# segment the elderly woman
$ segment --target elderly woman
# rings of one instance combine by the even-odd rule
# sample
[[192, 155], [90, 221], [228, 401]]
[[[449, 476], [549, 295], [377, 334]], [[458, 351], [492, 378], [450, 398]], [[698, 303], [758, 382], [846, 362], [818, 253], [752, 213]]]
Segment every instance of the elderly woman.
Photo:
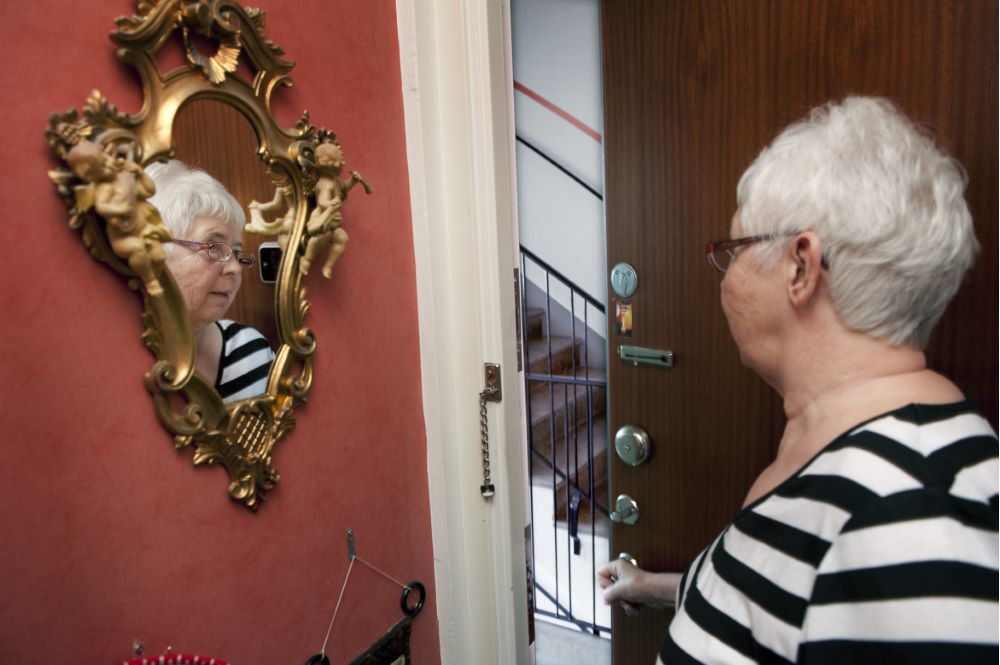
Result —
[[650, 573], [619, 559], [597, 570], [606, 603], [623, 603], [627, 612], [676, 603], [676, 613], [659, 656], [662, 663], [920, 663], [997, 662], [998, 471], [996, 434], [954, 383], [927, 367], [922, 348], [979, 250], [963, 195], [965, 180], [962, 170], [883, 99], [851, 98], [814, 110], [807, 118], [783, 131], [741, 177], [729, 240], [708, 245], [710, 264], [723, 273], [720, 301], [742, 360], [782, 395], [787, 421], [775, 458], [749, 489], [742, 509], [684, 574]]
[[163, 223], [171, 232], [173, 239], [166, 246], [166, 264], [183, 297], [196, 341], [196, 369], [207, 380], [213, 383], [224, 402], [230, 402], [263, 394], [266, 390], [269, 371], [274, 355], [263, 335], [253, 328], [223, 318], [240, 288], [243, 270], [255, 264], [255, 256], [241, 248], [244, 213], [240, 205], [221, 183], [206, 173], [175, 161], [150, 164], [145, 170], [155, 184], [157, 193], [148, 200], [160, 211]]

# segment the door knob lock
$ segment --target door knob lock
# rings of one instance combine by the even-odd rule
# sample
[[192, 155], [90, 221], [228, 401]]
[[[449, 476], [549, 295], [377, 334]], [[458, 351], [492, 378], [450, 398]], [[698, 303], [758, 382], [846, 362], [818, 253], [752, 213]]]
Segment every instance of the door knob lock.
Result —
[[610, 518], [615, 522], [630, 525], [635, 525], [639, 518], [639, 510], [636, 501], [631, 497], [625, 494], [622, 494], [617, 497], [615, 504], [615, 510], [610, 513]]
[[621, 461], [631, 466], [638, 466], [648, 461], [651, 451], [651, 441], [649, 436], [642, 428], [628, 424], [618, 429], [615, 436], [615, 450]]

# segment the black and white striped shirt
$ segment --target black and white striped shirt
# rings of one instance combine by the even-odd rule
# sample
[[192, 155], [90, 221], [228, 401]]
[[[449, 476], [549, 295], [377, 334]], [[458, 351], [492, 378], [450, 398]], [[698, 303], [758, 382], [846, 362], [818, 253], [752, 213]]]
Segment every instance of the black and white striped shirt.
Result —
[[660, 653], [663, 664], [689, 663], [997, 663], [998, 652], [998, 443], [991, 426], [966, 402], [947, 405], [910, 405], [872, 420], [837, 438], [795, 475], [744, 509], [685, 573], [678, 592], [678, 609]]
[[222, 334], [223, 342], [215, 388], [226, 403], [261, 395], [266, 392], [268, 377], [271, 365], [275, 356], [264, 336], [254, 328], [229, 320], [224, 319], [216, 322]]

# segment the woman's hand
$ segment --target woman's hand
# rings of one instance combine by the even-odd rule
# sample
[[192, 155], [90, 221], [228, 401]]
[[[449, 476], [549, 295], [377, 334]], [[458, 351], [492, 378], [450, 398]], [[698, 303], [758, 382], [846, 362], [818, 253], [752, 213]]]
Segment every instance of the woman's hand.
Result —
[[620, 603], [627, 615], [634, 616], [647, 607], [657, 609], [667, 608], [674, 604], [681, 575], [676, 573], [653, 573], [640, 569], [624, 559], [615, 559], [597, 568], [596, 577], [598, 585], [604, 590], [603, 599], [606, 604]]

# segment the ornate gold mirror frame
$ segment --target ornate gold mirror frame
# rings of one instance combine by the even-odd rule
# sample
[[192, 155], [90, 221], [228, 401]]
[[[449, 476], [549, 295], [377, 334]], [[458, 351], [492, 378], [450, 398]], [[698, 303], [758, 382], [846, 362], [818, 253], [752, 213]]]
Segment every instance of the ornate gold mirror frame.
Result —
[[[55, 157], [65, 166], [48, 173], [70, 210], [69, 228], [81, 230], [81, 239], [93, 257], [129, 279], [129, 285], [143, 294], [145, 331], [142, 338], [157, 360], [144, 378], [160, 421], [173, 435], [176, 449], [194, 445], [194, 464], [222, 464], [230, 473], [229, 496], [256, 509], [264, 491], [272, 488], [280, 476], [272, 464], [273, 446], [294, 427], [294, 409], [306, 400], [313, 378], [314, 333], [302, 324], [309, 307], [303, 283], [315, 239], [323, 237], [335, 245], [340, 235], [340, 208], [352, 184], [363, 181], [356, 172], [343, 181], [336, 178], [343, 163], [334, 133], [311, 125], [306, 112], [293, 129], [281, 128], [271, 112], [271, 96], [278, 85], [289, 85], [292, 62], [282, 59], [283, 51], [264, 36], [264, 13], [229, 0], [138, 0], [136, 16], [118, 18], [111, 38], [118, 47], [117, 56], [139, 72], [144, 96], [142, 109], [133, 117], [119, 111], [96, 90], [87, 99], [81, 115], [75, 110], [52, 115], [45, 135]], [[276, 237], [285, 250], [275, 285], [275, 317], [281, 344], [272, 365], [265, 394], [226, 405], [211, 384], [195, 371], [195, 341], [183, 297], [165, 264], [162, 243], [171, 239], [156, 210], [147, 200], [154, 186], [141, 167], [174, 156], [173, 122], [180, 109], [195, 99], [212, 99], [234, 107], [248, 119], [258, 137], [258, 153], [276, 190], [274, 202], [251, 206], [248, 231]], [[155, 54], [178, 30], [186, 55], [186, 65], [164, 73], [159, 70]], [[241, 56], [253, 68], [253, 81], [243, 80], [237, 71]], [[332, 152], [338, 157], [333, 172], [323, 154]], [[264, 212], [285, 210], [271, 222], [263, 219]], [[205, 44], [216, 44], [214, 55], [203, 55]]]

